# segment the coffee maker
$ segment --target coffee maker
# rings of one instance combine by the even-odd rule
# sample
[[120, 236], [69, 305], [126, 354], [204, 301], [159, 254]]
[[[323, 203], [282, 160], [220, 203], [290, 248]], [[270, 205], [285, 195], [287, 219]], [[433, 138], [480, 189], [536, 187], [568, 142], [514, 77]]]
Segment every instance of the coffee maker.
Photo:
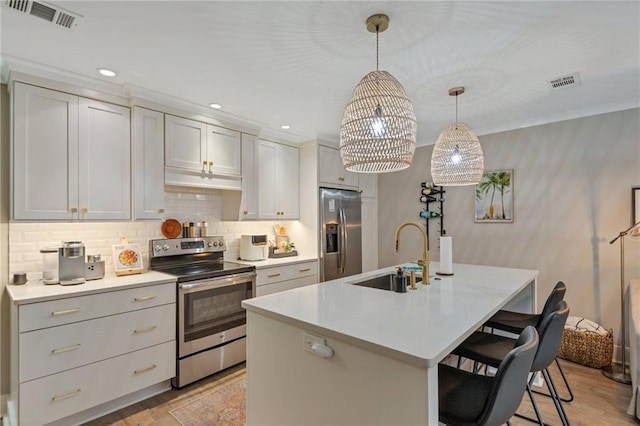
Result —
[[84, 244], [80, 241], [63, 241], [62, 246], [58, 249], [59, 271], [59, 285], [73, 285], [85, 283], [85, 249]]

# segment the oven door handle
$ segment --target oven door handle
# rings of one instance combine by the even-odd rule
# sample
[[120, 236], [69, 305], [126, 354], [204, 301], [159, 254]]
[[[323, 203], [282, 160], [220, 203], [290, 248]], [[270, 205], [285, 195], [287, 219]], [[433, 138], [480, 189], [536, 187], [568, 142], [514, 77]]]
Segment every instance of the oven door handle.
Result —
[[229, 276], [216, 278], [209, 280], [207, 279], [179, 284], [179, 289], [182, 290], [200, 289], [211, 288], [215, 288], [239, 284], [244, 280], [253, 280], [256, 276], [255, 271], [250, 273], [233, 274]]

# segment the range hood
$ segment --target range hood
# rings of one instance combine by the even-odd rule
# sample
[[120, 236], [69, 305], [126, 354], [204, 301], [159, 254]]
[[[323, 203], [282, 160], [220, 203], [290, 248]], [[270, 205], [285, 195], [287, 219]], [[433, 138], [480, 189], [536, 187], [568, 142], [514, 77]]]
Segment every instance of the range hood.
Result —
[[215, 189], [235, 191], [241, 191], [241, 176], [229, 176], [218, 174], [205, 174], [199, 171], [195, 171], [171, 167], [165, 167], [165, 185], [179, 186], [195, 188]]

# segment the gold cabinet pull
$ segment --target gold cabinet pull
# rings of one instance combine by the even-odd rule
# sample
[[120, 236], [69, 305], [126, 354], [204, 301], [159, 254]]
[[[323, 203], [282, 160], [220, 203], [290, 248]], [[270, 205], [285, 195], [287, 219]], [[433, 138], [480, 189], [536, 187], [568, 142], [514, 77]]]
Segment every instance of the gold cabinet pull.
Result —
[[83, 214], [87, 214], [88, 212], [88, 208], [85, 207], [81, 209], [81, 213]]
[[71, 208], [70, 211], [72, 213], [77, 213], [78, 211], [78, 209], [76, 208]]
[[277, 277], [281, 275], [280, 273], [276, 273], [278, 274], [274, 274], [268, 275], [268, 278], [272, 278]]
[[157, 297], [157, 295], [149, 295], [145, 296], [137, 297], [133, 300], [137, 302], [141, 301], [144, 301], [153, 299]]
[[78, 395], [81, 391], [81, 389], [78, 389], [74, 391], [67, 394], [62, 395], [58, 396], [52, 397], [52, 401], [55, 402], [62, 400]]
[[165, 209], [164, 208], [160, 208], [159, 210], [158, 208], [158, 213], [163, 214], [161, 213], [165, 213]]
[[82, 346], [79, 343], [77, 344], [62, 348], [54, 349], [50, 352], [53, 354], [57, 354], [67, 352], [73, 350], [78, 349]]
[[248, 211], [244, 210], [243, 213], [244, 215], [248, 214]]
[[138, 329], [134, 330], [134, 334], [139, 334], [149, 332], [154, 330], [157, 328], [154, 324], [154, 326], [146, 327], [147, 328]]
[[72, 308], [74, 309], [69, 309], [60, 311], [56, 311], [51, 313], [52, 316], [57, 316], [69, 314], [79, 312], [80, 310], [80, 308]]
[[311, 268], [307, 268], [299, 270], [299, 272], [307, 272], [311, 270]]
[[338, 177], [339, 182], [340, 181], [344, 181], [346, 179], [343, 177]]
[[149, 371], [154, 369], [157, 368], [157, 365], [154, 364], [149, 367], [140, 370], [136, 370], [135, 369], [134, 374], [138, 375]]

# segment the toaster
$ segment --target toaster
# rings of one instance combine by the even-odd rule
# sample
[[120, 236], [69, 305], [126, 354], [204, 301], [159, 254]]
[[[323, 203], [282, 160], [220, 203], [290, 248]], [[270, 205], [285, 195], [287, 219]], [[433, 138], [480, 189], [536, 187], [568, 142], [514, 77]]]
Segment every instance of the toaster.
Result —
[[267, 235], [261, 234], [263, 235], [242, 235], [240, 243], [240, 259], [250, 261], [265, 260], [268, 256], [268, 250]]

